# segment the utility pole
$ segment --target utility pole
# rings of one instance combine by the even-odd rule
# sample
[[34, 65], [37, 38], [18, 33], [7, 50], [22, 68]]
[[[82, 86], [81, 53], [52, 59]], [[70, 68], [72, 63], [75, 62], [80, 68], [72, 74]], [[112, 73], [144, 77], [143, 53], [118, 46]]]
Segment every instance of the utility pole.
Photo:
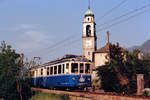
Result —
[[35, 65], [39, 65], [43, 62], [41, 60], [43, 59], [40, 57], [33, 57], [33, 64], [35, 61]]
[[24, 55], [23, 52], [20, 56], [21, 69], [21, 77], [25, 76], [24, 75]]

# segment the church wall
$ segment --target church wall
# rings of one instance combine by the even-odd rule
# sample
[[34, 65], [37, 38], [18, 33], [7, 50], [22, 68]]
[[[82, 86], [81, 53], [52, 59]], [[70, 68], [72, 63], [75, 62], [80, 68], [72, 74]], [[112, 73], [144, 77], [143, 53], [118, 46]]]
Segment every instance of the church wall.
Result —
[[101, 66], [105, 64], [105, 62], [107, 62], [108, 61], [107, 56], [108, 53], [95, 53], [94, 56], [94, 63], [96, 68], [99, 66]]

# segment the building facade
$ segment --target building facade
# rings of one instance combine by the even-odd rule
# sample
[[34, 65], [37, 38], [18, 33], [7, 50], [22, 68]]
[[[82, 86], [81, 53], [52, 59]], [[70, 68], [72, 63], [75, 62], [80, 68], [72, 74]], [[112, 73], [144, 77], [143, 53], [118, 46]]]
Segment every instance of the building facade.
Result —
[[99, 66], [104, 65], [107, 60], [108, 62], [109, 46], [109, 32], [107, 32], [107, 37], [108, 41], [106, 45], [103, 47], [97, 50], [97, 43], [96, 28], [95, 18], [94, 14], [91, 10], [90, 7], [89, 7], [87, 12], [85, 13], [83, 25], [83, 38], [82, 36], [83, 40], [83, 56], [88, 59], [93, 63], [91, 67], [92, 73], [92, 78], [95, 79], [97, 77], [95, 69]]
[[87, 12], [85, 13], [83, 25], [83, 55], [88, 59], [91, 61], [93, 61], [93, 51], [94, 53], [97, 49], [97, 42], [96, 31], [96, 27], [95, 18], [93, 13], [90, 9], [90, 7], [89, 7]]

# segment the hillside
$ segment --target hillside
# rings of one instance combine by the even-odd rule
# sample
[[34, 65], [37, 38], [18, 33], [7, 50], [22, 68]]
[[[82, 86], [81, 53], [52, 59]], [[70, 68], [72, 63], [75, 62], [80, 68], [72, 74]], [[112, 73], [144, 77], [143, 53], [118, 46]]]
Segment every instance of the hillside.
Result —
[[150, 40], [148, 40], [140, 46], [134, 46], [130, 48], [128, 48], [129, 51], [133, 51], [135, 49], [140, 49], [142, 53], [148, 53], [150, 56]]
[[141, 47], [140, 45], [140, 48], [143, 53], [147, 53], [150, 54], [150, 40], [146, 41]]

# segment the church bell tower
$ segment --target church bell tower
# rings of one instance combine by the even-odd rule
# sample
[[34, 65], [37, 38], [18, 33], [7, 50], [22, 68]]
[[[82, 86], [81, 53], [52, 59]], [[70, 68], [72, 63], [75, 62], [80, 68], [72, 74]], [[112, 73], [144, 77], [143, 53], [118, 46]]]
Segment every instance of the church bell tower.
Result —
[[91, 61], [93, 61], [93, 52], [95, 52], [97, 48], [97, 44], [96, 40], [97, 42], [96, 31], [96, 27], [95, 18], [93, 13], [90, 8], [90, 5], [88, 8], [88, 11], [85, 13], [83, 25], [83, 55], [88, 59]]

